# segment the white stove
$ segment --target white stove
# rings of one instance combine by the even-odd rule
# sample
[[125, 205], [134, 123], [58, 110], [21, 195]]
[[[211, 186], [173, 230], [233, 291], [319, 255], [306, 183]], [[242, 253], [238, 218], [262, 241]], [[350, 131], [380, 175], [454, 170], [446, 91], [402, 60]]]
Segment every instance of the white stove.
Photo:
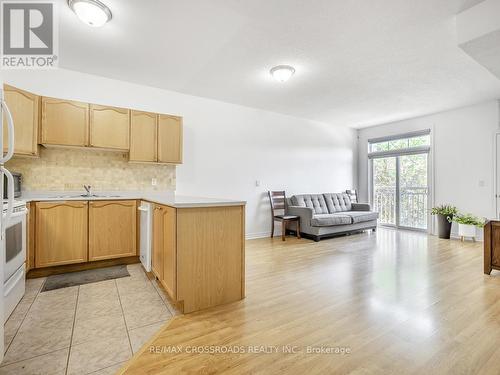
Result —
[[[13, 213], [22, 212], [22, 211], [26, 211], [26, 202], [22, 200], [13, 199]], [[8, 208], [8, 204], [7, 200], [3, 200], [3, 211], [4, 215], [6, 213]]]
[[[26, 250], [26, 216], [27, 212], [26, 203], [20, 200], [14, 200], [12, 213], [9, 220], [4, 223], [5, 233], [3, 239], [5, 252], [4, 267], [4, 321], [6, 321], [14, 309], [25, 293], [25, 272]], [[5, 219], [8, 208], [8, 204], [4, 199], [3, 206], [3, 215]]]
[[[3, 203], [3, 209], [0, 215], [0, 253], [4, 260], [0, 259], [0, 323], [2, 318], [6, 320], [24, 293], [25, 289], [26, 219], [26, 211], [24, 202], [13, 202], [16, 195], [16, 181], [13, 174], [4, 165], [14, 156], [15, 132], [14, 120], [5, 99], [3, 88], [3, 81], [0, 77], [0, 145], [3, 145], [0, 155], [0, 193], [6, 200], [7, 204]], [[0, 362], [4, 359], [4, 325], [0, 324]], [[4, 270], [4, 262], [8, 268]], [[13, 212], [14, 207], [18, 212]], [[2, 277], [5, 282], [1, 282]]]

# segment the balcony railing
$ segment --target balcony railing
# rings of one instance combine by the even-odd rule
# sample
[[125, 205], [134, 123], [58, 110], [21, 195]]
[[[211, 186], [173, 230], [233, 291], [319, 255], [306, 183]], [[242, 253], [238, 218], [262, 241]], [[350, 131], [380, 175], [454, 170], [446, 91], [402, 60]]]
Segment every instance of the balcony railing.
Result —
[[[428, 187], [400, 187], [400, 214], [399, 225], [402, 226], [423, 229], [427, 229], [428, 206], [427, 208], [428, 196]], [[396, 188], [388, 186], [376, 186], [374, 192], [374, 207], [379, 213], [379, 223], [396, 225]]]

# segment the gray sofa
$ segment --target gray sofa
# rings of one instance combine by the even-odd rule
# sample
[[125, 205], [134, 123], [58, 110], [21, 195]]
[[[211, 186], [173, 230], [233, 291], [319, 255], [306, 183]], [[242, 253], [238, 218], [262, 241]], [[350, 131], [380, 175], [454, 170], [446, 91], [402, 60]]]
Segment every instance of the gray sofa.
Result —
[[300, 217], [300, 229], [301, 233], [311, 236], [315, 241], [319, 241], [321, 238], [371, 229], [376, 230], [377, 225], [378, 213], [371, 211], [370, 204], [352, 203], [348, 195], [344, 193], [327, 193], [323, 194], [309, 194], [295, 195], [287, 199], [287, 215], [296, 215]]

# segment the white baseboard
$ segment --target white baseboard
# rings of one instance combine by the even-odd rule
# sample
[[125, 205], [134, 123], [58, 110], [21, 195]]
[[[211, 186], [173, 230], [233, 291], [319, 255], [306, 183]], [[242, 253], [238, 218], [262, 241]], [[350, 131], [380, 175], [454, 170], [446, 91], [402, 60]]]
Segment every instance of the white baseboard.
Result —
[[[456, 233], [452, 233], [450, 236], [451, 239], [459, 240], [462, 238]], [[478, 236], [478, 237], [475, 238], [476, 242], [484, 242], [483, 238]], [[468, 241], [472, 241], [472, 239], [467, 237], [465, 240]]]
[[[247, 233], [245, 236], [246, 240], [255, 239], [270, 237], [271, 235], [271, 231], [268, 231], [266, 232]], [[274, 237], [281, 237], [281, 230], [276, 231], [275, 229]]]
[[[483, 231], [481, 230], [477, 232], [477, 235], [475, 239], [478, 242], [484, 242], [483, 237]], [[450, 235], [450, 238], [456, 240], [460, 240], [461, 238], [456, 231], [452, 231]], [[439, 235], [438, 234], [437, 231], [436, 233], [430, 233], [435, 236]], [[472, 239], [470, 238], [466, 238], [466, 240], [470, 241]]]
[[[265, 238], [270, 237], [270, 231], [266, 231], [268, 232], [261, 232], [247, 233], [245, 236], [246, 240], [250, 240], [254, 239]], [[476, 241], [481, 242], [483, 242], [483, 232], [481, 229], [477, 234]], [[451, 236], [451, 238], [455, 239], [459, 239], [461, 238], [458, 234], [458, 232], [452, 231]], [[275, 237], [277, 236], [281, 236], [281, 232], [279, 233], [275, 232]], [[435, 233], [430, 233], [433, 235], [437, 236], [437, 232]]]
[[265, 232], [247, 233], [245, 236], [246, 239], [248, 240], [261, 238], [270, 237], [270, 230], [269, 232]]

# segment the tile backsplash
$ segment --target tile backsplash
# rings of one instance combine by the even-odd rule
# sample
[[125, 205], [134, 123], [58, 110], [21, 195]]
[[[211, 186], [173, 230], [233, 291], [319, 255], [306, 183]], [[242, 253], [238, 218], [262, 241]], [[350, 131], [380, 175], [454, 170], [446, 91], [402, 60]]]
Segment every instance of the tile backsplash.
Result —
[[[62, 148], [47, 148], [41, 147], [39, 158], [15, 157], [6, 164], [7, 168], [13, 172], [18, 172], [22, 174], [23, 190], [77, 191], [82, 189], [84, 184], [92, 185], [93, 190], [119, 190], [123, 191], [130, 190], [145, 190], [158, 191], [175, 190], [176, 182], [175, 166], [171, 165], [129, 163], [127, 154], [116, 152]], [[152, 186], [153, 177], [157, 180], [156, 186]]]

